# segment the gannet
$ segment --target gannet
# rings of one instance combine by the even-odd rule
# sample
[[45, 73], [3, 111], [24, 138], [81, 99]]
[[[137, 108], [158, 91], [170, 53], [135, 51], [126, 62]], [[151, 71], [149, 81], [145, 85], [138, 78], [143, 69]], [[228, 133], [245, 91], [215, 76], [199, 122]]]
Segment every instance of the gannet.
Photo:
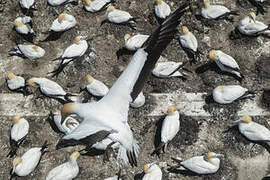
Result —
[[47, 1], [49, 5], [54, 6], [58, 6], [63, 5], [69, 3], [73, 3], [71, 4], [77, 5], [78, 3], [78, 1], [76, 0], [49, 0]]
[[53, 81], [46, 78], [41, 78], [31, 77], [27, 82], [28, 85], [35, 87], [39, 87], [41, 93], [48, 97], [56, 98], [57, 99], [61, 100], [65, 102], [72, 102], [72, 100], [70, 98], [70, 96], [75, 96], [71, 94], [64, 91], [64, 90], [60, 85]]
[[200, 156], [196, 156], [191, 158], [184, 161], [178, 160], [180, 159], [173, 158], [171, 158], [179, 164], [179, 165], [175, 167], [170, 168], [169, 170], [170, 170], [191, 171], [198, 174], [212, 174], [217, 172], [220, 166], [220, 159], [218, 159], [225, 156], [221, 154], [217, 154], [213, 152], [209, 152], [204, 155]]
[[266, 127], [255, 122], [254, 122], [250, 116], [245, 115], [239, 120], [238, 120], [234, 122], [238, 124], [238, 128], [241, 134], [245, 136], [248, 139], [252, 141], [265, 143], [269, 144], [270, 142], [270, 130], [266, 128]]
[[[265, 5], [266, 7], [267, 0], [249, 0], [250, 3], [257, 8], [257, 14], [260, 13], [263, 15], [266, 13], [267, 13], [267, 12], [264, 7]], [[268, 2], [269, 4], [269, 1]]]
[[80, 153], [76, 151], [71, 154], [70, 159], [69, 161], [62, 164], [56, 167], [51, 170], [50, 171], [46, 177], [46, 180], [62, 180], [67, 179], [65, 180], [70, 180], [74, 178], [78, 175], [79, 171], [79, 167], [77, 163], [77, 159], [80, 155]]
[[33, 45], [17, 44], [17, 47], [10, 51], [9, 55], [12, 56], [22, 56], [20, 57], [31, 59], [31, 60], [40, 58], [44, 56], [45, 54], [45, 50], [42, 48], [36, 45]]
[[187, 63], [180, 62], [167, 61], [163, 62], [157, 62], [153, 70], [152, 69], [152, 74], [157, 77], [161, 78], [178, 77], [186, 77], [186, 74], [184, 72], [180, 72], [179, 69], [180, 69]]
[[57, 19], [54, 20], [50, 28], [50, 31], [58, 32], [62, 32], [70, 29], [74, 27], [76, 24], [77, 23], [75, 18], [74, 17], [74, 16], [64, 13], [63, 13], [59, 15]]
[[11, 72], [7, 72], [7, 75], [6, 82], [9, 90], [18, 92], [22, 92], [25, 95], [29, 94], [28, 93], [26, 89], [26, 85], [25, 80], [24, 78], [20, 76], [16, 76], [15, 74]]
[[131, 51], [135, 51], [140, 48], [141, 48], [144, 43], [149, 37], [149, 35], [145, 35], [139, 34], [132, 36], [129, 34], [125, 34], [124, 38], [125, 42], [125, 48]]
[[143, 180], [161, 180], [162, 178], [162, 172], [158, 165], [155, 164], [155, 162], [153, 163], [151, 163], [144, 165], [144, 175], [142, 179]]
[[179, 37], [180, 44], [183, 49], [187, 54], [189, 58], [192, 58], [192, 62], [196, 63], [197, 59], [201, 53], [198, 49], [198, 43], [196, 38], [193, 34], [193, 33], [189, 31], [189, 30], [186, 26], [182, 26], [182, 31]]
[[173, 105], [168, 108], [168, 113], [162, 123], [161, 134], [161, 142], [152, 154], [157, 153], [155, 154], [159, 154], [162, 148], [164, 153], [167, 146], [167, 145], [176, 135], [178, 132], [180, 128], [180, 124], [179, 117], [180, 117], [177, 106]]
[[127, 12], [122, 10], [115, 9], [115, 7], [111, 5], [109, 6], [108, 7], [106, 13], [106, 19], [101, 22], [101, 26], [102, 25], [107, 22], [109, 22], [117, 24], [122, 24], [127, 25], [133, 29], [135, 29], [135, 25], [136, 19]]
[[98, 97], [102, 97], [104, 96], [109, 92], [109, 88], [102, 82], [98, 80], [93, 78], [91, 75], [87, 75], [86, 78], [88, 84], [86, 85], [85, 89], [91, 94]]
[[14, 20], [14, 23], [13, 21], [15, 31], [20, 34], [23, 38], [30, 42], [33, 42], [34, 34], [34, 32], [32, 28], [32, 18], [28, 16], [23, 16], [25, 17], [19, 17]]
[[239, 66], [233, 57], [230, 56], [219, 50], [211, 50], [209, 53], [209, 57], [210, 59], [215, 61], [215, 62], [222, 71], [227, 72], [234, 74], [240, 78], [243, 78], [243, 75], [239, 72], [238, 71], [240, 70]]
[[142, 107], [145, 103], [145, 97], [143, 93], [144, 92], [140, 92], [139, 94], [134, 101], [133, 100], [130, 104], [131, 107], [136, 108]]
[[108, 6], [116, 1], [114, 0], [84, 0], [84, 9], [89, 12], [93, 13], [95, 12], [99, 12], [105, 10], [107, 7]]
[[235, 11], [230, 11], [227, 7], [220, 5], [210, 5], [210, 4], [209, 0], [204, 0], [204, 6], [201, 11], [202, 18], [203, 17], [207, 19], [219, 19], [224, 18], [228, 20], [233, 21], [233, 19], [228, 16], [233, 15], [237, 15], [239, 14]]
[[53, 77], [56, 76], [58, 76], [69, 63], [84, 55], [88, 48], [88, 44], [85, 36], [76, 36], [74, 40], [74, 43], [66, 48], [63, 53], [60, 57], [54, 59], [53, 61], [56, 60], [61, 59], [61, 62], [57, 69], [49, 73], [53, 73]]
[[35, 2], [35, 0], [20, 0], [19, 2], [20, 6], [24, 9], [28, 9], [28, 10], [32, 9], [36, 9], [34, 8]]
[[24, 153], [22, 157], [17, 156], [13, 161], [13, 167], [11, 170], [11, 178], [17, 175], [18, 176], [26, 176], [30, 174], [38, 165], [41, 159], [43, 154], [47, 151], [44, 150], [48, 147], [47, 141], [45, 141], [42, 147], [37, 147], [29, 149], [28, 151]]
[[248, 98], [252, 98], [255, 96], [253, 92], [250, 91], [246, 88], [244, 88], [239, 85], [229, 85], [225, 86], [218, 86], [213, 90], [212, 94], [214, 101], [220, 104], [229, 104], [238, 99]]
[[20, 116], [16, 116], [12, 119], [12, 123], [10, 135], [10, 143], [11, 149], [8, 155], [6, 156], [11, 158], [15, 155], [16, 155], [17, 150], [22, 143], [26, 137], [29, 131], [29, 124], [27, 120], [23, 118], [18, 117]]
[[77, 114], [83, 121], [79, 126], [68, 135], [64, 136], [57, 144], [57, 149], [69, 146], [73, 146], [79, 144], [83, 144], [89, 147], [107, 137], [114, 142], [120, 142], [120, 148], [118, 152], [118, 157], [126, 163], [129, 162], [132, 166], [137, 165], [137, 157], [139, 153], [139, 147], [127, 122], [128, 119], [129, 103], [136, 98], [141, 91], [142, 91], [143, 85], [151, 72], [156, 62], [159, 58], [162, 52], [173, 38], [177, 31], [177, 27], [180, 22], [180, 18], [184, 13], [188, 7], [188, 2], [180, 7], [164, 21], [150, 37], [144, 47], [141, 48], [136, 51], [127, 67], [113, 85], [108, 93], [100, 100], [96, 102], [84, 103], [68, 103], [63, 106], [61, 110], [62, 120], [70, 114]]
[[156, 0], [156, 3], [154, 9], [155, 7], [155, 14], [159, 19], [163, 20], [170, 15], [171, 11], [170, 7], [167, 3], [162, 0]]

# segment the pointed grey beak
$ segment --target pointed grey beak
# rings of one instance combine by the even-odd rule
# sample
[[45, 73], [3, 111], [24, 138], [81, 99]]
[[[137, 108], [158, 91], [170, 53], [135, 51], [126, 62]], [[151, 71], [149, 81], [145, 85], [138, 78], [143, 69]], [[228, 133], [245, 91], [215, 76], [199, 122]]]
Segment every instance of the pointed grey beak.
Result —
[[222, 154], [216, 154], [215, 157], [225, 158], [224, 157], [224, 155]]

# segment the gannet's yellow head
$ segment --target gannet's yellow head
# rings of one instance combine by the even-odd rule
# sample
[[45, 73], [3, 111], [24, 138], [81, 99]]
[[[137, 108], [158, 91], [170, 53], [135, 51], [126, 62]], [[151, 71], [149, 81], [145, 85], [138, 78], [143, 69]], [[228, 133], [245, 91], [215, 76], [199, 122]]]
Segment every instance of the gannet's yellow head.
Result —
[[209, 53], [209, 58], [212, 60], [217, 60], [217, 54], [215, 50], [211, 50]]
[[162, 4], [162, 0], [156, 0], [157, 5], [161, 5]]
[[151, 173], [151, 172], [150, 168], [148, 164], [144, 165], [144, 173], [147, 174]]
[[218, 90], [219, 88], [222, 92], [226, 87], [225, 85], [220, 85], [222, 86], [218, 86]]
[[37, 78], [34, 77], [32, 78], [30, 78], [27, 82], [27, 84], [34, 87], [35, 85], [35, 79]]
[[189, 33], [189, 29], [185, 26], [182, 26], [182, 30], [184, 35], [188, 34]]
[[125, 34], [124, 39], [126, 41], [130, 39], [131, 37], [131, 35], [129, 34]]
[[169, 107], [168, 110], [168, 114], [171, 115], [177, 110], [177, 106], [173, 105]]
[[13, 23], [15, 27], [22, 27], [24, 24], [21, 22], [17, 20], [13, 20], [15, 21]]
[[243, 116], [241, 120], [246, 123], [248, 123], [252, 122], [252, 118], [250, 116], [246, 115], [244, 116]]
[[15, 124], [19, 123], [19, 116], [17, 114], [14, 118], [13, 116], [12, 123]]
[[249, 17], [255, 21], [256, 19], [256, 14], [254, 12], [250, 12], [248, 15]]
[[21, 163], [22, 162], [22, 158], [18, 156], [14, 158], [13, 163], [13, 167], [14, 167]]
[[207, 161], [211, 161], [211, 160], [213, 157], [214, 153], [213, 152], [209, 152], [205, 154], [205, 158]]
[[204, 0], [204, 2], [203, 2], [206, 9], [210, 8], [210, 2], [208, 0]]
[[61, 22], [66, 19], [67, 14], [65, 13], [61, 13], [58, 17], [58, 21]]
[[76, 44], [79, 44], [81, 40], [81, 36], [76, 36], [74, 40], [75, 45]]
[[35, 45], [31, 48], [34, 49], [36, 51], [38, 51], [39, 48], [40, 47]]
[[75, 162], [80, 155], [81, 154], [77, 151], [76, 151], [72, 153], [70, 157], [71, 160], [75, 160]]
[[85, 4], [88, 6], [90, 6], [92, 2], [91, 0], [84, 0]]
[[14, 79], [15, 77], [14, 73], [10, 72], [7, 72], [7, 78], [10, 80]]
[[90, 85], [94, 80], [94, 79], [91, 75], [87, 75], [86, 78], [87, 81]]
[[61, 114], [62, 118], [64, 118], [70, 115], [70, 114], [74, 114], [75, 112], [75, 103], [73, 102], [69, 103], [64, 104], [62, 108], [61, 109]]
[[111, 12], [115, 10], [115, 7], [111, 5], [109, 7], [108, 5], [107, 12]]

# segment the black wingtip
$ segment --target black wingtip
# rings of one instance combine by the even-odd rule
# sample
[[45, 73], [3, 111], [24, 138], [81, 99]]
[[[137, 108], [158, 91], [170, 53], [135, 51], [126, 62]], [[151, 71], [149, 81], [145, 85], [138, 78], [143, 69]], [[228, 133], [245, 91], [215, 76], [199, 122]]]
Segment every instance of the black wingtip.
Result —
[[134, 150], [132, 151], [127, 151], [127, 155], [129, 162], [132, 167], [135, 167], [133, 166], [137, 167], [137, 161], [135, 151]]
[[42, 153], [46, 151], [44, 150], [47, 149], [49, 145], [47, 140], [46, 139], [41, 148], [41, 151]]
[[156, 149], [151, 153], [151, 157], [152, 156], [156, 154], [158, 157], [160, 154], [161, 149], [163, 149], [165, 145], [165, 143], [164, 142], [160, 142], [160, 143]]

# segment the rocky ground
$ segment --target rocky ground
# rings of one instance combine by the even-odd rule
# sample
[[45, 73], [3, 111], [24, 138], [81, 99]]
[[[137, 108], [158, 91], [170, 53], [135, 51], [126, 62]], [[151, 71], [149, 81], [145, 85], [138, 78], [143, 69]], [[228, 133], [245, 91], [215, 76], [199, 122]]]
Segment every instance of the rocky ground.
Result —
[[[229, 40], [229, 34], [237, 24], [239, 19], [252, 10], [252, 6], [247, 4], [241, 7], [231, 0], [215, 0], [215, 3], [226, 5], [229, 9], [238, 9], [241, 17], [236, 17], [234, 24], [223, 20], [209, 23], [206, 27], [189, 12], [182, 19], [182, 25], [188, 26], [198, 39], [200, 48], [204, 54], [199, 62], [192, 66], [186, 66], [194, 73], [189, 73], [188, 80], [178, 78], [166, 79], [158, 79], [151, 76], [145, 86], [146, 103], [142, 108], [129, 110], [129, 123], [134, 131], [134, 136], [139, 142], [141, 150], [138, 160], [138, 167], [123, 166], [112, 156], [109, 162], [103, 163], [103, 156], [82, 156], [77, 160], [81, 170], [77, 179], [102, 179], [116, 174], [120, 167], [128, 179], [134, 179], [135, 175], [142, 172], [144, 164], [157, 161], [163, 170], [163, 179], [208, 180], [257, 180], [270, 173], [269, 166], [270, 160], [269, 154], [265, 148], [259, 145], [254, 145], [240, 135], [236, 128], [230, 128], [233, 121], [239, 118], [237, 112], [247, 100], [238, 101], [229, 105], [205, 104], [204, 109], [211, 116], [186, 116], [185, 112], [181, 112], [181, 130], [170, 144], [166, 153], [158, 157], [150, 155], [154, 148], [155, 135], [160, 122], [164, 116], [148, 116], [157, 106], [171, 102], [164, 101], [159, 102], [150, 93], [171, 93], [175, 91], [181, 92], [205, 92], [210, 94], [213, 88], [219, 85], [239, 84], [251, 90], [258, 92], [258, 97], [254, 100], [259, 107], [267, 111], [269, 107], [267, 103], [262, 103], [262, 89], [270, 87], [270, 40], [264, 37]], [[35, 43], [46, 50], [45, 56], [37, 60], [31, 60], [8, 56], [8, 51], [15, 46], [15, 39], [20, 43], [24, 42], [12, 29], [12, 23], [15, 18], [23, 15], [17, 2], [13, 0], [7, 2], [4, 6], [4, 11], [0, 15], [0, 91], [2, 99], [0, 99], [0, 129], [0, 143], [1, 147], [0, 156], [0, 179], [8, 179], [12, 160], [5, 157], [9, 150], [9, 133], [12, 117], [17, 114], [27, 119], [30, 124], [30, 133], [18, 152], [20, 156], [31, 147], [42, 145], [45, 139], [51, 143], [48, 153], [44, 156], [36, 170], [28, 176], [20, 179], [44, 179], [49, 170], [67, 160], [70, 154], [82, 147], [72, 147], [55, 151], [55, 146], [60, 136], [52, 130], [50, 124], [46, 121], [49, 111], [59, 110], [61, 106], [59, 102], [47, 98], [43, 99], [36, 99], [36, 94], [25, 97], [18, 95], [12, 101], [5, 97], [12, 97], [5, 84], [6, 71], [11, 71], [27, 78], [32, 77], [47, 77], [56, 81], [69, 92], [78, 92], [80, 88], [84, 86], [86, 74], [90, 74], [110, 87], [120, 74], [120, 69], [128, 64], [131, 54], [122, 54], [118, 59], [117, 53], [123, 46], [125, 33], [133, 33], [150, 34], [158, 25], [153, 13], [153, 7], [154, 1], [144, 0], [131, 1], [117, 0], [116, 7], [120, 9], [129, 11], [132, 15], [139, 17], [136, 32], [128, 27], [109, 24], [99, 25], [105, 16], [105, 12], [93, 14], [87, 13], [82, 9], [83, 3], [79, 2], [78, 7], [70, 4], [59, 7], [46, 7], [46, 1], [36, 0], [38, 11], [34, 11], [33, 26], [36, 33]], [[171, 158], [177, 156], [183, 159], [202, 154], [208, 151], [212, 151], [226, 155], [221, 161], [220, 170], [214, 175], [194, 176], [171, 173], [167, 171], [169, 165], [173, 165]], [[64, 73], [60, 74], [58, 78], [52, 78], [47, 74], [57, 67], [59, 62], [50, 60], [60, 56], [64, 49], [72, 43], [74, 38], [78, 34], [87, 36], [92, 39], [88, 43], [96, 50], [96, 55], [90, 52], [85, 56], [67, 67]], [[201, 67], [209, 61], [208, 52], [212, 49], [219, 49], [234, 57], [237, 61], [245, 78], [241, 83], [232, 76], [222, 73], [214, 68], [203, 72]], [[66, 12], [75, 16], [78, 24], [75, 28], [63, 34], [59, 41], [41, 42], [46, 36], [43, 32], [48, 30], [53, 20], [62, 12]], [[187, 57], [181, 48], [177, 36], [164, 52], [163, 57], [175, 61], [186, 61]], [[254, 121], [264, 124], [269, 128], [269, 116], [258, 115], [253, 117]], [[270, 25], [270, 12], [263, 16], [259, 15], [258, 19]], [[183, 1], [175, 0], [167, 0], [173, 10]], [[93, 100], [96, 99], [83, 92], [79, 96]]]

